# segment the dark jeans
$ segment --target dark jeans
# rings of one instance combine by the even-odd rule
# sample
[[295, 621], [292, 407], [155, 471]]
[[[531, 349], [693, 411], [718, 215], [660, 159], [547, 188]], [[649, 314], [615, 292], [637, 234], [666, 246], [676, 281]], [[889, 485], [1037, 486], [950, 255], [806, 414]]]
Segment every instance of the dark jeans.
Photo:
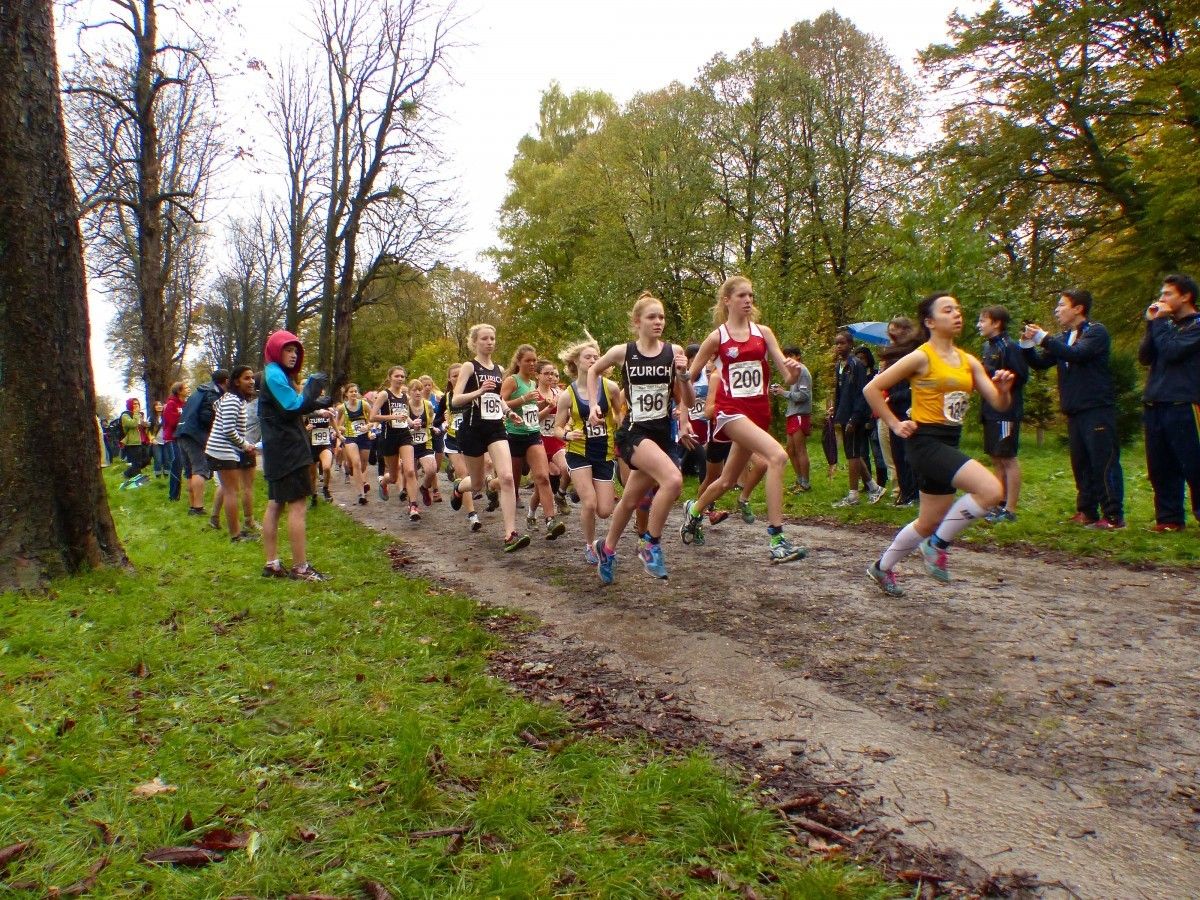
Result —
[[[883, 456], [880, 440], [879, 429], [887, 426], [881, 426], [877, 420], [872, 420], [867, 427], [867, 436], [870, 455], [873, 459], [875, 482], [881, 486], [887, 484], [887, 469]], [[867, 461], [869, 471], [871, 467], [871, 457]]]
[[169, 471], [169, 460], [167, 456], [167, 451], [166, 444], [155, 444], [151, 443], [151, 450], [153, 465], [153, 472], [156, 477]]
[[918, 488], [915, 474], [907, 462], [907, 441], [889, 431], [886, 436], [891, 442], [892, 457], [900, 489], [898, 502], [907, 502], [918, 499]]
[[180, 500], [182, 480], [191, 476], [190, 466], [186, 460], [186, 456], [173, 440], [163, 444], [166, 458], [169, 477], [168, 500], [175, 501]]
[[1156, 523], [1183, 525], [1186, 518], [1183, 500], [1185, 483], [1189, 489], [1193, 513], [1200, 521], [1200, 405], [1180, 404], [1147, 406], [1143, 415], [1148, 474], [1154, 493]]
[[123, 477], [127, 480], [139, 474], [149, 462], [149, 446], [139, 444], [124, 447], [123, 455], [128, 464]]
[[1076, 510], [1091, 519], [1098, 518], [1098, 512], [1111, 522], [1123, 521], [1123, 474], [1120, 462], [1120, 447], [1116, 427], [1116, 407], [1101, 407], [1087, 410], [1068, 416], [1068, 433], [1071, 463], [1077, 490]]

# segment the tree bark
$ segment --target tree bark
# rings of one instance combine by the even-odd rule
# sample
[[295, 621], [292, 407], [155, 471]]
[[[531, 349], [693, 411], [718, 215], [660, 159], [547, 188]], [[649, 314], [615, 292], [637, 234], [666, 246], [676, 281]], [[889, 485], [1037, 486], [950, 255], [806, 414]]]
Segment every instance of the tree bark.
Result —
[[[0, 4], [0, 461], [0, 588], [32, 589], [48, 578], [100, 566], [126, 563], [109, 510], [101, 473], [81, 237], [76, 218], [77, 203], [70, 177], [55, 51], [51, 0], [6, 0]], [[45, 420], [46, 402], [53, 408], [53, 424]]]

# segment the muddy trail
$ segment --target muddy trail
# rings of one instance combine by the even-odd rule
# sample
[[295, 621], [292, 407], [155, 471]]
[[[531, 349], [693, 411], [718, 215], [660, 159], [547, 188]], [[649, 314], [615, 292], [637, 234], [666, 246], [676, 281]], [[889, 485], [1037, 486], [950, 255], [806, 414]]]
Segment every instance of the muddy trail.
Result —
[[645, 575], [629, 538], [619, 547], [616, 584], [604, 587], [584, 561], [576, 511], [568, 519], [568, 534], [551, 543], [536, 534], [529, 548], [508, 556], [500, 551], [499, 514], [483, 514], [485, 529], [473, 536], [447, 503], [435, 504], [414, 527], [397, 499], [357, 506], [348, 486], [337, 485], [336, 500], [354, 518], [397, 537], [406, 571], [458, 588], [484, 603], [534, 615], [541, 626], [518, 640], [501, 671], [529, 694], [571, 706], [590, 690], [576, 684], [586, 668], [608, 707], [623, 706], [628, 721], [679, 744], [711, 743], [752, 771], [768, 803], [806, 795], [838, 822], [864, 830], [853, 851], [884, 847], [897, 868], [933, 867], [975, 891], [1071, 897], [1200, 897], [1200, 679], [1195, 662], [1200, 636], [1200, 581], [1194, 572], [1139, 571], [1082, 560], [1078, 565], [956, 548], [951, 555], [952, 584], [942, 585], [925, 576], [914, 558], [901, 567], [903, 598], [885, 598], [863, 573], [887, 539], [844, 527], [789, 525], [791, 538], [809, 548], [809, 559], [775, 567], [766, 562], [764, 527], [732, 519], [708, 529], [705, 547], [684, 547], [677, 537], [681, 513], [674, 512], [664, 541], [670, 580]]

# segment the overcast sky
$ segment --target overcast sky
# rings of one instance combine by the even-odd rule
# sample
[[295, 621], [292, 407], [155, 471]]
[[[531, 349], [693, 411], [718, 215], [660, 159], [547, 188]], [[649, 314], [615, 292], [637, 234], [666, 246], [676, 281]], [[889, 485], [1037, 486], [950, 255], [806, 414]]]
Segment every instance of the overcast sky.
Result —
[[[676, 79], [687, 84], [716, 53], [734, 55], [757, 39], [772, 44], [791, 24], [833, 8], [865, 31], [883, 39], [900, 62], [915, 72], [911, 61], [918, 50], [945, 37], [946, 17], [957, 7], [968, 11], [980, 7], [979, 0], [912, 0], [906, 3], [875, 0], [744, 0], [716, 3], [705, 0], [610, 0], [601, 4], [570, 0], [472, 0], [458, 6], [464, 20], [455, 37], [460, 46], [450, 61], [455, 84], [446, 85], [442, 97], [446, 120], [443, 145], [458, 183], [467, 228], [453, 248], [456, 263], [486, 274], [489, 270], [479, 254], [496, 243], [497, 211], [507, 189], [506, 174], [521, 136], [535, 129], [540, 94], [554, 80], [568, 92], [584, 88], [604, 90], [623, 103], [638, 92], [657, 89]], [[241, 24], [221, 39], [225, 50], [236, 57], [237, 48], [270, 64], [302, 40], [304, 0], [243, 0], [237, 12]], [[91, 300], [93, 361], [99, 393], [120, 397], [126, 393], [115, 367], [110, 366], [104, 340], [111, 309], [95, 295]], [[257, 194], [261, 178], [242, 171], [231, 176], [218, 215], [234, 214]], [[221, 118], [232, 123], [240, 120], [252, 137], [257, 119], [249, 107], [239, 110], [234, 98]], [[261, 76], [246, 74], [244, 90], [226, 90], [231, 97], [248, 97], [261, 86]], [[72, 32], [60, 34], [61, 41], [74, 41]], [[219, 236], [222, 224], [214, 222], [212, 232]], [[265, 137], [255, 139], [264, 151]]]

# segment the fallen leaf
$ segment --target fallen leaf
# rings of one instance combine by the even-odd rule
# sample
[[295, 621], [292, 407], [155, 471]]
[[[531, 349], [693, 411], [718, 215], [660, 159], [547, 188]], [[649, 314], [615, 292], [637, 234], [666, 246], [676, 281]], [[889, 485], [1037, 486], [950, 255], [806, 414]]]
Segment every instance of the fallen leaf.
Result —
[[134, 796], [140, 798], [148, 798], [163, 794], [176, 793], [177, 787], [163, 782], [160, 777], [156, 776], [152, 781], [140, 785], [131, 790]]
[[300, 828], [297, 833], [300, 840], [306, 843], [311, 843], [318, 837], [318, 833], [312, 830], [305, 828]]
[[462, 834], [455, 834], [447, 844], [444, 850], [444, 855], [449, 856], [456, 855], [464, 848], [465, 840]]
[[150, 674], [150, 670], [144, 661], [139, 660], [133, 670], [131, 672], [131, 676], [139, 678], [147, 678]]
[[25, 841], [0, 848], [0, 873], [4, 870], [12, 860], [16, 859], [30, 850], [33, 846], [32, 841]]
[[251, 836], [250, 832], [235, 834], [227, 829], [217, 828], [208, 832], [195, 842], [195, 846], [207, 850], [223, 851], [243, 849], [247, 847]]
[[256, 831], [251, 833], [249, 841], [246, 848], [247, 856], [252, 861], [259, 847], [261, 838], [260, 832]]
[[362, 886], [363, 894], [370, 900], [392, 900], [392, 895], [381, 883], [371, 880], [365, 880]]
[[91, 865], [87, 876], [69, 886], [62, 888], [50, 887], [47, 892], [48, 897], [52, 898], [78, 896], [90, 892], [95, 885], [99, 875], [109, 864], [108, 857], [103, 857]]
[[111, 831], [110, 826], [105, 822], [97, 820], [89, 820], [87, 821], [99, 830], [101, 842], [106, 845], [111, 845], [115, 842], [115, 838]]
[[65, 717], [59, 724], [56, 729], [56, 735], [60, 737], [67, 733], [75, 727], [77, 723], [73, 718]]
[[180, 828], [185, 832], [194, 830], [195, 826], [192, 814], [190, 810], [185, 812], [185, 814], [180, 824]]
[[169, 847], [152, 851], [143, 855], [142, 860], [148, 863], [198, 867], [222, 860], [224, 856], [219, 852], [198, 847]]

